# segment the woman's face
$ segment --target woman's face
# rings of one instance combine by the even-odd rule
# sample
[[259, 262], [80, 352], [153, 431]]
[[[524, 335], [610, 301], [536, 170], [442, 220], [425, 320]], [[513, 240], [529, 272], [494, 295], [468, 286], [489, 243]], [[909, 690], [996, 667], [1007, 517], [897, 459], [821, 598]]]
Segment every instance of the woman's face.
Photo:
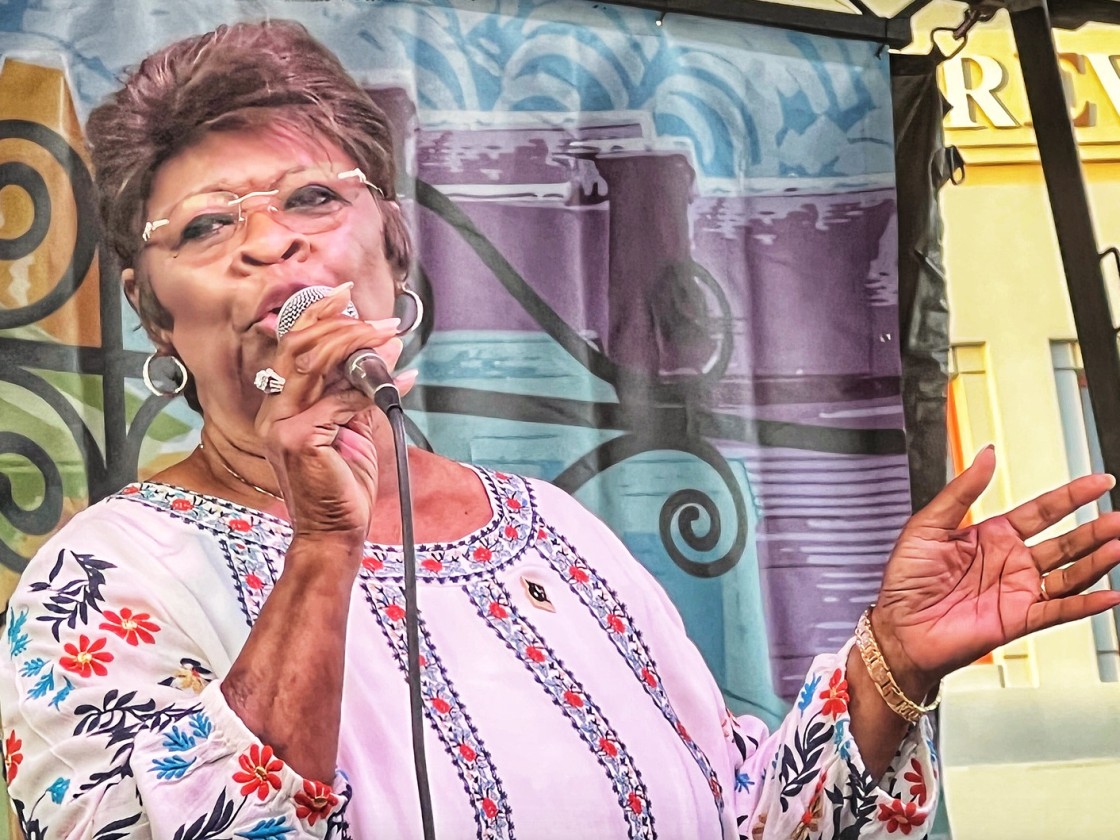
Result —
[[[192, 372], [207, 422], [245, 424], [255, 417], [262, 396], [251, 384], [257, 371], [270, 366], [276, 349], [276, 313], [286, 299], [300, 289], [314, 285], [334, 286], [353, 280], [352, 299], [363, 319], [391, 317], [395, 290], [393, 271], [384, 258], [383, 218], [370, 190], [349, 179], [338, 182], [349, 187], [347, 202], [331, 215], [331, 229], [318, 231], [319, 223], [292, 225], [316, 230], [294, 230], [283, 221], [299, 214], [275, 213], [265, 208], [269, 197], [252, 197], [243, 203], [245, 220], [214, 235], [217, 228], [196, 204], [197, 196], [225, 190], [240, 196], [281, 186], [281, 200], [291, 185], [309, 184], [291, 193], [290, 207], [314, 207], [323, 200], [319, 174], [336, 174], [355, 169], [356, 163], [332, 143], [275, 129], [213, 132], [162, 165], [156, 172], [146, 210], [147, 220], [173, 220], [157, 228], [136, 261], [136, 273], [148, 280], [157, 299], [170, 315], [174, 325], [156, 336], [160, 343], [178, 355]], [[135, 301], [136, 277], [127, 270], [123, 278], [129, 297]]]

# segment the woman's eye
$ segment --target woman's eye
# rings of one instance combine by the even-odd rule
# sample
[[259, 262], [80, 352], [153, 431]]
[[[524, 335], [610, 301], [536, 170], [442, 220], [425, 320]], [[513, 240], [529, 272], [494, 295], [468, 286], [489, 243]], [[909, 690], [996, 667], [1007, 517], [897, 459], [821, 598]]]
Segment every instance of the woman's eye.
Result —
[[344, 201], [334, 190], [326, 186], [318, 184], [311, 184], [299, 188], [291, 193], [285, 205], [285, 210], [304, 210], [331, 209]]
[[185, 226], [179, 239], [181, 245], [208, 239], [237, 224], [237, 219], [235, 215], [227, 213], [210, 213], [195, 217]]

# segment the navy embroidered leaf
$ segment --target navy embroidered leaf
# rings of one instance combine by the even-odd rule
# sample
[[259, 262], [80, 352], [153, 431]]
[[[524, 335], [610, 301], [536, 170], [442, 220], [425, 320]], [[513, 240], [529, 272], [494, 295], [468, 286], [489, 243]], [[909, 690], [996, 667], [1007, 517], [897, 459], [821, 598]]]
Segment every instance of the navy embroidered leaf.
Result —
[[129, 764], [135, 737], [140, 730], [161, 731], [168, 725], [182, 720], [198, 713], [198, 706], [193, 706], [185, 709], [175, 706], [157, 707], [153, 698], [137, 703], [135, 690], [121, 695], [114, 689], [104, 695], [100, 706], [88, 703], [79, 705], [74, 712], [79, 719], [74, 731], [75, 735], [107, 735], [106, 747], [117, 747], [111, 759], [113, 767], [93, 775], [80, 789], [83, 793], [104, 784], [133, 775]]
[[223, 789], [219, 794], [212, 811], [200, 817], [188, 827], [181, 827], [176, 831], [173, 840], [212, 840], [216, 838], [229, 836], [223, 833], [230, 827], [236, 814], [233, 802], [226, 800], [226, 794]]
[[141, 819], [142, 813], [137, 813], [128, 817], [116, 820], [100, 829], [94, 836], [94, 840], [120, 840], [127, 837], [132, 833], [124, 830], [136, 824]]
[[158, 779], [179, 779], [183, 777], [188, 769], [195, 763], [195, 758], [188, 759], [178, 755], [173, 755], [165, 758], [157, 758], [153, 760], [151, 770], [155, 772]]
[[295, 827], [287, 825], [287, 819], [282, 817], [259, 821], [253, 828], [245, 832], [237, 832], [236, 837], [252, 840], [268, 840], [281, 837], [295, 831]]
[[173, 752], [182, 752], [190, 749], [195, 746], [196, 740], [194, 736], [182, 731], [176, 726], [172, 726], [170, 730], [165, 735], [163, 746]]
[[17, 818], [23, 834], [24, 840], [46, 840], [45, 827], [41, 826], [38, 820], [30, 818], [30, 815], [25, 814], [25, 803], [22, 801], [13, 797], [12, 804], [16, 811]]
[[56, 557], [56, 561], [48, 575], [48, 585], [53, 582], [61, 570], [64, 561], [65, 553], [65, 549], [60, 549]]
[[[49, 622], [54, 640], [60, 641], [60, 628], [64, 624], [71, 629], [75, 629], [79, 621], [83, 624], [88, 624], [90, 610], [100, 613], [100, 603], [105, 600], [100, 590], [105, 584], [104, 569], [115, 568], [112, 564], [97, 559], [90, 555], [84, 555], [71, 551], [71, 556], [84, 575], [84, 579], [79, 578], [71, 580], [54, 590], [54, 593], [44, 605], [45, 610], [52, 615], [37, 615], [37, 620]], [[61, 569], [63, 557], [61, 552], [49, 579], [52, 583]]]

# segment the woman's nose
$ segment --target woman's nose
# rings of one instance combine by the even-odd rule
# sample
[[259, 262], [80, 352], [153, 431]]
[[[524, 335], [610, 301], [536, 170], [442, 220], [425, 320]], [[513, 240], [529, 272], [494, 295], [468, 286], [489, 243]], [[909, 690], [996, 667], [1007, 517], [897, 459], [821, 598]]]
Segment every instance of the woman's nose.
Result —
[[238, 249], [238, 258], [248, 264], [255, 265], [265, 265], [305, 256], [309, 249], [309, 242], [305, 235], [284, 225], [271, 208], [261, 207], [245, 213]]

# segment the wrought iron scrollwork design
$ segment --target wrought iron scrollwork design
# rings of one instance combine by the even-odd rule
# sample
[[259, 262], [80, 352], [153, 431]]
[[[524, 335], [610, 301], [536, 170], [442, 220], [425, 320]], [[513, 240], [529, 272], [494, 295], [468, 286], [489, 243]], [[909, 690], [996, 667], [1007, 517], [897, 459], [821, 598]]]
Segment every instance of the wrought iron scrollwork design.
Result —
[[[63, 511], [63, 491], [61, 474], [53, 458], [37, 443], [19, 432], [0, 431], [0, 455], [13, 454], [27, 459], [42, 475], [45, 487], [43, 500], [33, 509], [28, 510], [19, 506], [15, 499], [10, 479], [0, 472], [0, 512], [17, 528], [26, 534], [39, 535], [47, 534], [59, 525]], [[16, 367], [0, 371], [0, 381], [8, 382], [41, 398], [70, 431], [86, 470], [88, 484], [93, 485], [105, 473], [105, 463], [98, 444], [89, 428], [71, 404], [53, 387], [42, 378]], [[0, 564], [20, 572], [27, 561], [9, 546], [0, 543]]]
[[[718, 475], [732, 502], [735, 529], [731, 544], [722, 555], [708, 562], [701, 562], [688, 557], [675, 540], [679, 536], [689, 550], [702, 553], [714, 550], [723, 536], [723, 521], [717, 501], [704, 491], [693, 489], [682, 489], [671, 494], [662, 506], [659, 519], [659, 530], [662, 542], [671, 559], [686, 573], [695, 577], [712, 578], [725, 574], [737, 565], [745, 550], [748, 533], [748, 520], [746, 502], [741, 488], [726, 460], [714, 446], [695, 438], [680, 440], [665, 434], [625, 434], [604, 443], [587, 453], [553, 480], [555, 484], [571, 494], [592, 478], [613, 466], [640, 454], [659, 450], [678, 451], [695, 456], [709, 465]], [[696, 527], [702, 515], [707, 517], [707, 530], [701, 534]]]
[[[60, 164], [68, 176], [76, 214], [76, 237], [69, 262], [50, 291], [36, 301], [25, 306], [7, 310], [0, 310], [0, 330], [35, 323], [55, 311], [71, 298], [91, 267], [97, 246], [96, 201], [90, 172], [77, 153], [62, 136], [42, 124], [25, 120], [0, 120], [0, 139], [22, 139], [42, 147]], [[0, 166], [0, 184], [17, 186], [24, 190], [32, 201], [33, 219], [29, 229], [16, 238], [0, 240], [0, 259], [17, 260], [29, 254], [42, 243], [49, 227], [53, 204], [44, 177], [32, 167], [16, 160]]]

